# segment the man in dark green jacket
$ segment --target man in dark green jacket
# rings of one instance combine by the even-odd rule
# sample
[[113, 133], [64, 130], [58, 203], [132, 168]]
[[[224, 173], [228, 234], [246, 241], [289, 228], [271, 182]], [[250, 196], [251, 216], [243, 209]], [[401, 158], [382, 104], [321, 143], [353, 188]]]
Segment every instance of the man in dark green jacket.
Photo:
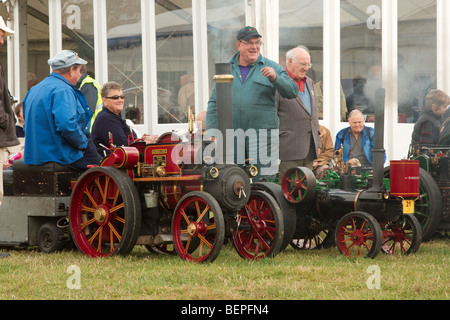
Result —
[[[296, 97], [299, 89], [296, 84], [279, 64], [262, 56], [260, 52], [261, 46], [261, 36], [255, 28], [247, 26], [241, 29], [237, 36], [237, 47], [238, 51], [229, 61], [234, 79], [232, 84], [233, 124], [233, 130], [241, 129], [248, 135], [245, 144], [245, 159], [250, 158], [258, 169], [258, 176], [253, 180], [271, 180], [276, 175], [278, 168], [279, 139], [278, 137], [279, 121], [277, 110], [275, 94], [277, 89], [281, 96], [291, 99]], [[206, 129], [217, 129], [216, 92], [215, 85], [208, 103], [207, 113], [205, 125]], [[240, 165], [244, 164], [241, 159], [237, 157], [235, 145], [235, 162]], [[245, 143], [238, 140], [237, 148]]]

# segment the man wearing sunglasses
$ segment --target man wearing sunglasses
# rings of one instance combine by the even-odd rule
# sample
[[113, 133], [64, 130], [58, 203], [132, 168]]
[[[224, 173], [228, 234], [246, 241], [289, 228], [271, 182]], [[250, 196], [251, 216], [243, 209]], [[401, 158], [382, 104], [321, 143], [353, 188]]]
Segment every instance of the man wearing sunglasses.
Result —
[[24, 129], [26, 137], [24, 163], [28, 165], [43, 165], [47, 163], [56, 163], [73, 167], [77, 169], [85, 170], [91, 165], [99, 165], [101, 159], [94, 146], [89, 132], [92, 113], [81, 91], [75, 87], [81, 76], [80, 70], [82, 65], [88, 64], [85, 60], [79, 58], [76, 52], [69, 50], [63, 50], [47, 61], [53, 72], [39, 84], [30, 89], [23, 102], [23, 110], [25, 121]]

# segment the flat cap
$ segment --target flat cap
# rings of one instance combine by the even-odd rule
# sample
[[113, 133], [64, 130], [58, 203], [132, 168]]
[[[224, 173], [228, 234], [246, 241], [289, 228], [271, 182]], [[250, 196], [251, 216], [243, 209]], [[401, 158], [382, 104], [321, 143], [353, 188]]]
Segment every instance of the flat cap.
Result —
[[237, 40], [244, 40], [246, 41], [254, 37], [262, 37], [258, 32], [256, 28], [249, 26], [247, 26], [241, 29], [240, 30], [237, 35]]
[[71, 66], [75, 64], [85, 65], [88, 62], [83, 59], [79, 58], [78, 54], [75, 52], [71, 50], [62, 50], [52, 58], [48, 60], [48, 63], [53, 70], [57, 70], [66, 68]]

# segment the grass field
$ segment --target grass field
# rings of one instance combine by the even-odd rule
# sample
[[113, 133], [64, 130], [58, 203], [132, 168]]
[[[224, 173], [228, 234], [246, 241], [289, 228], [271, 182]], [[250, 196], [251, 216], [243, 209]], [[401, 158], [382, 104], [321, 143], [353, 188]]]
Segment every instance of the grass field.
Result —
[[358, 299], [367, 300], [449, 300], [450, 276], [449, 260], [450, 252], [450, 240], [432, 240], [423, 244], [415, 256], [391, 256], [380, 254], [374, 259], [349, 259], [340, 254], [337, 248], [326, 249], [318, 251], [296, 251], [290, 247], [272, 259], [266, 259], [252, 262], [241, 259], [230, 244], [225, 245], [216, 261], [210, 264], [195, 264], [184, 262], [176, 256], [151, 254], [143, 247], [136, 247], [129, 256], [95, 259], [86, 257], [76, 250], [47, 255], [31, 249], [0, 249], [0, 253], [9, 253], [8, 257], [0, 259], [0, 300], [143, 300], [336, 300]]

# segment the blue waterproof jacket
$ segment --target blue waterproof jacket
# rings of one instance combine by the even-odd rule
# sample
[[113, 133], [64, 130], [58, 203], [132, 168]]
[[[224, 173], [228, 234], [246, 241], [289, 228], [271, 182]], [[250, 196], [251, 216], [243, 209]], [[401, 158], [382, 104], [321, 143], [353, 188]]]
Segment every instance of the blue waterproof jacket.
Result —
[[29, 90], [23, 102], [23, 110], [25, 121], [24, 128], [26, 137], [24, 155], [24, 163], [28, 165], [42, 165], [49, 162], [56, 162], [63, 165], [69, 165], [82, 158], [88, 143], [89, 130], [92, 113], [81, 91], [77, 89], [59, 74], [51, 73], [47, 78]]
[[[336, 137], [335, 146], [335, 150], [339, 150], [341, 148], [341, 144], [343, 144], [343, 159], [346, 163], [349, 159], [348, 155], [350, 151], [350, 133], [351, 131], [350, 126], [339, 131]], [[372, 151], [374, 147], [374, 128], [364, 126], [363, 133], [362, 131], [363, 137], [362, 143], [363, 147], [363, 151], [366, 157], [371, 164], [373, 164], [373, 153]], [[370, 138], [368, 134], [367, 128], [369, 130]], [[386, 153], [385, 155], [385, 161], [386, 159]], [[343, 136], [345, 132], [345, 137]]]

